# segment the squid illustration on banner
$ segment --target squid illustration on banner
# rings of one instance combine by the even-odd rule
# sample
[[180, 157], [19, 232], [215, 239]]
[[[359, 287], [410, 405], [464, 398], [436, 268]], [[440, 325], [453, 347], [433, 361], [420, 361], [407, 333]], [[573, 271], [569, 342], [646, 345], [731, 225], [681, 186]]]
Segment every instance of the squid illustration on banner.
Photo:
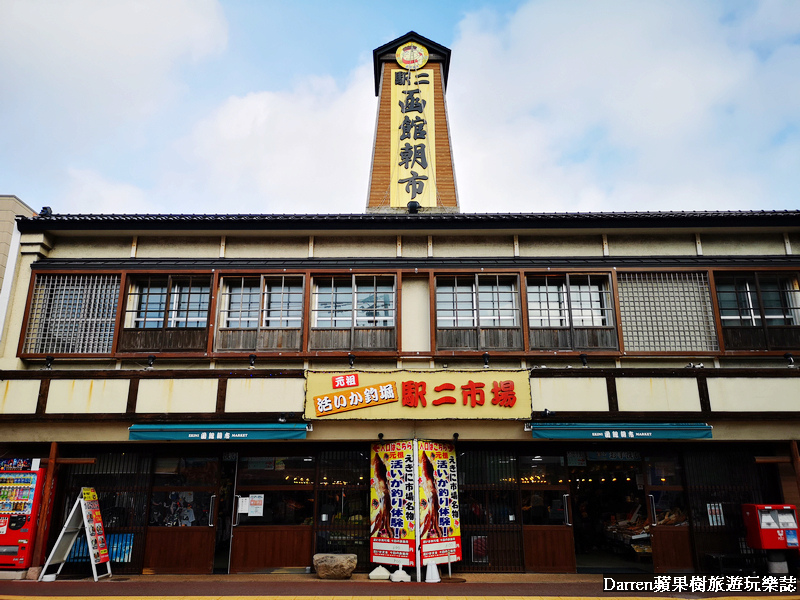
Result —
[[409, 440], [372, 444], [371, 458], [370, 560], [377, 563], [417, 566], [416, 539], [420, 540], [420, 564], [454, 562], [461, 559], [460, 525], [455, 450], [452, 444], [426, 441]]
[[423, 565], [431, 562], [442, 563], [458, 561], [462, 558], [457, 474], [455, 449], [453, 444], [418, 440], [418, 471], [420, 518], [421, 561]]
[[370, 477], [371, 487], [370, 510], [370, 560], [377, 563], [407, 566], [415, 566], [416, 560], [414, 544], [416, 527], [415, 508], [414, 448], [412, 440], [373, 444], [371, 451], [371, 472]]

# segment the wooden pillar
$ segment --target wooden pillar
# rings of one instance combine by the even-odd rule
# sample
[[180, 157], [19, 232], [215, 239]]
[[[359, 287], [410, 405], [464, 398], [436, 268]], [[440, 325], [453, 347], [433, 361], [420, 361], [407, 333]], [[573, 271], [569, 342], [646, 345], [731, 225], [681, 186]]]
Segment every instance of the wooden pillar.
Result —
[[44, 487], [38, 517], [38, 525], [36, 531], [36, 536], [33, 549], [33, 559], [31, 565], [33, 567], [39, 567], [43, 566], [45, 559], [46, 547], [47, 541], [45, 536], [49, 528], [49, 523], [48, 519], [50, 511], [50, 507], [53, 497], [53, 492], [55, 473], [57, 462], [58, 445], [57, 442], [51, 442], [50, 454], [47, 463], [46, 473]]
[[790, 443], [791, 453], [792, 462], [795, 474], [796, 482], [798, 489], [799, 494], [800, 492], [800, 451], [798, 451], [798, 444], [796, 440], [792, 440]]

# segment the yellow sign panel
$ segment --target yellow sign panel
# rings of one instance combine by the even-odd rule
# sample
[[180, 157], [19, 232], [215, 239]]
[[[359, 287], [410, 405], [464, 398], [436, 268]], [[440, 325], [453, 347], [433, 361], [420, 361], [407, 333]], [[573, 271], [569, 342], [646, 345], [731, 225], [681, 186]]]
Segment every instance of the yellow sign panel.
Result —
[[412, 199], [424, 207], [433, 207], [437, 205], [435, 158], [434, 88], [436, 84], [433, 69], [406, 70], [402, 69], [392, 69], [390, 74], [391, 92], [391, 157], [390, 204], [394, 207], [405, 207]]
[[529, 373], [525, 370], [427, 371], [396, 371], [307, 372], [305, 418], [330, 420], [345, 419], [375, 420], [466, 419], [503, 419], [522, 420], [531, 418], [532, 406]]

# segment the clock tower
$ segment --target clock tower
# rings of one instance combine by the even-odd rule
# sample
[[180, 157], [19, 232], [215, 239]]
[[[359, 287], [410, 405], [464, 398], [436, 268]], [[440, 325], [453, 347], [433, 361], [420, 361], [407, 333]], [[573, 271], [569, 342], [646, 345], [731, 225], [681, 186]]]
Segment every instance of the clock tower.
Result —
[[458, 212], [458, 204], [445, 99], [445, 93], [449, 68], [450, 50], [414, 32], [409, 33], [373, 51], [375, 91], [379, 99], [367, 208], [370, 212], [416, 211], [433, 212]]

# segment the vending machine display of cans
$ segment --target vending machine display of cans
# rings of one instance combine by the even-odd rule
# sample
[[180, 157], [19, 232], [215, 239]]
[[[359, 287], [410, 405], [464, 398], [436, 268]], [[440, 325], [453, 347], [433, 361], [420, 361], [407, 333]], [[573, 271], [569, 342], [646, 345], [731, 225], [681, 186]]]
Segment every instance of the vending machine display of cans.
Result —
[[751, 548], [769, 550], [798, 549], [798, 524], [795, 505], [768, 505], [746, 504], [741, 507], [747, 531], [747, 543]]
[[31, 562], [45, 469], [28, 471], [16, 471], [0, 470], [0, 569], [24, 569], [29, 567]]

